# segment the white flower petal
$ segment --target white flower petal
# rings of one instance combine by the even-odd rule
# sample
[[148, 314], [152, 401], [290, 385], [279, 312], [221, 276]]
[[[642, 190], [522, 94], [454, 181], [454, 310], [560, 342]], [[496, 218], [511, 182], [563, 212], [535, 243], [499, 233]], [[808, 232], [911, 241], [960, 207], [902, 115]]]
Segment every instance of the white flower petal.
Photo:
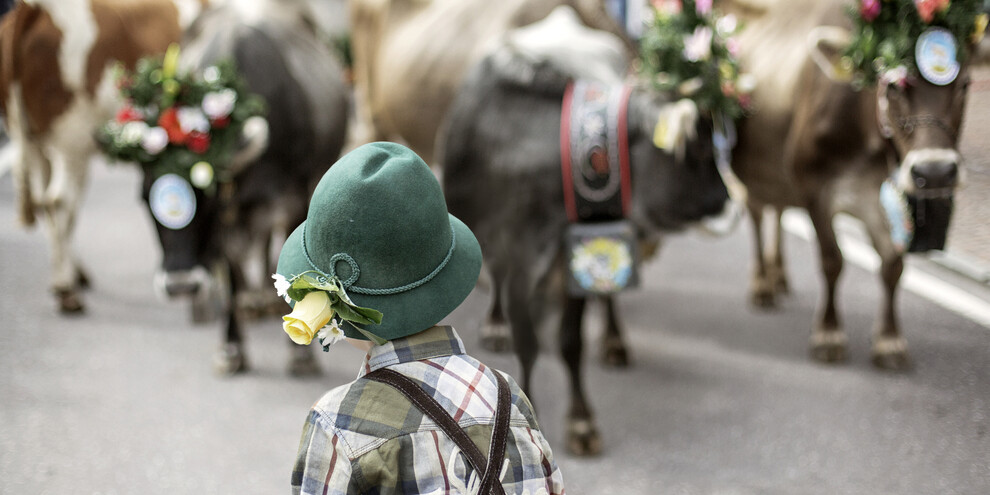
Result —
[[145, 131], [141, 141], [142, 148], [148, 153], [152, 155], [156, 155], [162, 151], [168, 144], [168, 135], [164, 128], [157, 126], [149, 128]]

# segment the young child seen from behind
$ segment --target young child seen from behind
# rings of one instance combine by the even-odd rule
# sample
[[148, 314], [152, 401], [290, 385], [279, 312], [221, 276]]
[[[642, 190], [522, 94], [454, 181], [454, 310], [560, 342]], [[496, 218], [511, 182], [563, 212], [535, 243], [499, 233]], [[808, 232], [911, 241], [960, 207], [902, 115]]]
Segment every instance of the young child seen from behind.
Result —
[[562, 478], [527, 397], [510, 376], [491, 368], [465, 353], [463, 342], [453, 327], [436, 325], [459, 305], [475, 286], [483, 262], [479, 245], [469, 228], [447, 212], [441, 188], [428, 166], [410, 150], [395, 143], [371, 143], [351, 151], [330, 168], [315, 190], [306, 219], [285, 241], [278, 262], [275, 287], [294, 307], [282, 326], [295, 342], [304, 345], [316, 340], [325, 349], [342, 338], [368, 353], [355, 381], [330, 390], [313, 406], [306, 421], [291, 479], [293, 493], [318, 494], [378, 493], [383, 494], [468, 493], [493, 494], [564, 494]]

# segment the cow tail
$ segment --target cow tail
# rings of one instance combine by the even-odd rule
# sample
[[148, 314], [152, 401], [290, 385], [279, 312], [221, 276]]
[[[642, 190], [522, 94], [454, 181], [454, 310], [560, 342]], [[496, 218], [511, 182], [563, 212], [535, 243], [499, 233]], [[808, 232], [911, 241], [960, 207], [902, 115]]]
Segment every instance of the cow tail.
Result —
[[[38, 8], [22, 2], [6, 15], [0, 31], [0, 87], [0, 108], [6, 121], [5, 126], [11, 139], [0, 153], [0, 170], [10, 167], [12, 171], [17, 202], [18, 218], [21, 224], [27, 227], [33, 226], [36, 221], [29, 174], [22, 156], [22, 137], [29, 132], [28, 115], [22, 98], [11, 98], [10, 90], [18, 78], [16, 71], [18, 54], [16, 43], [32, 23], [36, 21], [40, 13]], [[16, 135], [10, 132], [11, 119], [16, 121], [19, 128]]]

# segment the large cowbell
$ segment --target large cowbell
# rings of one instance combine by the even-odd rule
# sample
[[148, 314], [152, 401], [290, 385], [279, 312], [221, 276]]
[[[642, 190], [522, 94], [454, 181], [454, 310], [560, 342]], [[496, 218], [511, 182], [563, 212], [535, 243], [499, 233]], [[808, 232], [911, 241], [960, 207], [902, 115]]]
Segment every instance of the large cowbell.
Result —
[[944, 249], [953, 209], [953, 196], [924, 198], [911, 195], [907, 195], [908, 206], [911, 211], [914, 224], [914, 233], [907, 252], [922, 252], [930, 250], [940, 250]]
[[569, 269], [567, 288], [569, 295], [576, 297], [613, 294], [639, 285], [639, 257], [634, 227], [627, 219], [613, 222], [575, 223], [569, 225], [565, 235], [566, 258]]
[[892, 179], [888, 179], [880, 188], [880, 198], [887, 220], [893, 242], [899, 250], [909, 252], [921, 252], [944, 249], [953, 209], [953, 199], [952, 195], [936, 196], [923, 196], [906, 194], [897, 187]]

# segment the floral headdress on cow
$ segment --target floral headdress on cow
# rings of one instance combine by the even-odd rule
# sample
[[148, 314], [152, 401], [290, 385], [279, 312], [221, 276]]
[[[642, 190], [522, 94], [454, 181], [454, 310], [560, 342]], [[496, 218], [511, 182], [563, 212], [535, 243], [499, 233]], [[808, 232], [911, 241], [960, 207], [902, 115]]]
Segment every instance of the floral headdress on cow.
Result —
[[653, 17], [646, 24], [643, 36], [640, 41], [639, 72], [650, 80], [655, 88], [662, 91], [674, 91], [695, 101], [701, 109], [733, 119], [741, 116], [748, 106], [749, 94], [753, 89], [753, 78], [741, 72], [737, 61], [738, 43], [733, 36], [739, 28], [736, 18], [731, 15], [721, 16], [713, 9], [712, 0], [651, 0]]
[[870, 84], [883, 81], [904, 86], [910, 76], [920, 75], [935, 84], [944, 85], [954, 80], [959, 70], [959, 64], [969, 56], [968, 49], [982, 39], [987, 23], [982, 0], [857, 0], [848, 8], [854, 24], [851, 42], [844, 53], [843, 64], [854, 76], [857, 84]]
[[225, 61], [209, 67], [198, 74], [177, 72], [179, 46], [172, 44], [163, 58], [142, 58], [137, 64], [135, 72], [130, 73], [118, 65], [117, 86], [126, 103], [114, 118], [98, 130], [98, 139], [107, 155], [114, 160], [135, 162], [149, 168], [154, 178], [174, 173], [200, 189], [213, 192], [217, 183], [232, 179], [227, 169], [238, 146], [244, 124], [251, 117], [263, 115], [265, 111], [264, 101], [258, 96], [248, 92], [232, 61]]

